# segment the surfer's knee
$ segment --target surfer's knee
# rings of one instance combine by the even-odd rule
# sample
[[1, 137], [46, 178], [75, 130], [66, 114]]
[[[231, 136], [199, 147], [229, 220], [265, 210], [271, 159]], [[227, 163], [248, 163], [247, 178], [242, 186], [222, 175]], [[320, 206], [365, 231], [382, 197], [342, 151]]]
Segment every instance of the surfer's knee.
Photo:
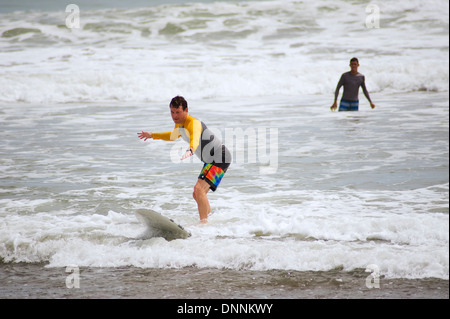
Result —
[[193, 198], [197, 201], [197, 200], [201, 195], [201, 189], [197, 184], [194, 188], [193, 194]]
[[196, 184], [194, 188], [193, 197], [196, 201], [197, 200], [202, 197], [202, 196], [206, 194], [205, 193], [201, 185], [197, 184]]

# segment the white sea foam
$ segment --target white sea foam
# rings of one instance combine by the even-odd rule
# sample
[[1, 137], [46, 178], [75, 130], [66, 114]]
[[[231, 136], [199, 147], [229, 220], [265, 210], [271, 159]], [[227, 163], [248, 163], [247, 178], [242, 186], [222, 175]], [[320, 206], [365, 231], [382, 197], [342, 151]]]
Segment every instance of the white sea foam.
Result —
[[[219, 208], [213, 215], [208, 226], [197, 225], [194, 217], [187, 217], [175, 212], [170, 216], [192, 226], [187, 227], [193, 234], [190, 239], [167, 242], [162, 239], [145, 239], [145, 226], [139, 223], [133, 214], [110, 211], [105, 215], [54, 214], [42, 213], [29, 215], [25, 226], [22, 216], [8, 216], [3, 218], [0, 252], [4, 261], [38, 262], [48, 260], [51, 266], [60, 267], [70, 264], [85, 266], [110, 267], [131, 265], [139, 267], [185, 267], [189, 266], [263, 270], [270, 269], [315, 270], [327, 270], [342, 266], [347, 270], [363, 268], [372, 263], [376, 263], [387, 277], [430, 277], [448, 278], [448, 224], [442, 222], [442, 216], [420, 212], [416, 213], [411, 212], [414, 202], [407, 208], [405, 196], [411, 200], [428, 193], [428, 200], [432, 199], [433, 190], [425, 189], [411, 192], [354, 194], [343, 192], [336, 193], [318, 192], [300, 193], [296, 191], [259, 195], [256, 201], [245, 200], [241, 193], [238, 201], [226, 200], [227, 207]], [[273, 206], [280, 197], [295, 198], [302, 203], [286, 206]], [[22, 207], [27, 203], [17, 203]], [[431, 204], [423, 202], [424, 207]]]
[[361, 70], [367, 77], [367, 84], [371, 92], [448, 91], [448, 9], [448, 2], [438, 0], [433, 7], [418, 1], [386, 2], [380, 5], [382, 23], [380, 29], [368, 29], [364, 23], [367, 14], [365, 4], [350, 4], [344, 1], [321, 1], [301, 3], [293, 1], [260, 1], [237, 3], [220, 2], [207, 4], [171, 5], [134, 9], [82, 11], [81, 29], [69, 29], [64, 26], [64, 12], [49, 12], [7, 13], [1, 14], [3, 23], [0, 29], [1, 86], [0, 101], [42, 103], [84, 101], [162, 101], [175, 93], [188, 94], [194, 98], [248, 97], [311, 94], [332, 94], [340, 74], [347, 70], [349, 57], [360, 56]]

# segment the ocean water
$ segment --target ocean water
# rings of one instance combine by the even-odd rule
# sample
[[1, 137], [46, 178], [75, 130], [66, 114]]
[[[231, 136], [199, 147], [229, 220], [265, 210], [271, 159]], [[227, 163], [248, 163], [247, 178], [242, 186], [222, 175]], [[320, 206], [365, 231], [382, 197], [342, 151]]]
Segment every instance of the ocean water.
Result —
[[[425, 297], [448, 298], [449, 253], [449, 162], [448, 1], [380, 1], [374, 10], [369, 1], [273, 1], [135, 1], [130, 4], [78, 2], [80, 28], [68, 28], [66, 8], [52, 1], [0, 3], [0, 297], [130, 297], [134, 294], [153, 298], [193, 297], [296, 298]], [[217, 192], [209, 195], [213, 212], [207, 225], [200, 224], [192, 190], [202, 165], [196, 160], [181, 164], [177, 159], [186, 146], [182, 143], [138, 140], [137, 131], [169, 131], [173, 126], [167, 106], [171, 98], [179, 93], [188, 99], [191, 114], [215, 130], [233, 152], [234, 161]], [[373, 111], [361, 92], [359, 113], [330, 112], [335, 87], [352, 56], [357, 56], [376, 107]], [[152, 237], [133, 213], [140, 208], [153, 209], [175, 220], [193, 234], [189, 239], [169, 241]], [[66, 287], [67, 267], [81, 267], [81, 295]], [[374, 268], [381, 281], [380, 289], [368, 289], [366, 280]], [[222, 278], [224, 291], [214, 284], [206, 287], [211, 294], [200, 293], [206, 280], [215, 283]], [[120, 290], [107, 289], [120, 277]], [[97, 289], [89, 290], [89, 280], [98, 280]], [[177, 290], [187, 280], [192, 286]], [[167, 288], [167, 275], [175, 280]], [[151, 279], [152, 287], [141, 283]]]
[[118, 101], [123, 102], [165, 102], [176, 93], [194, 99], [234, 98], [270, 96], [298, 96], [316, 94], [331, 96], [341, 73], [347, 71], [350, 58], [356, 56], [360, 58], [361, 72], [367, 75], [367, 85], [372, 93], [382, 93], [421, 91], [448, 92], [448, 4], [444, 1], [381, 1], [379, 7], [379, 28], [368, 28], [372, 13], [366, 13], [370, 2], [322, 1], [288, 1], [214, 2], [149, 6], [141, 8], [85, 10], [80, 3], [79, 28], [68, 29], [66, 22], [72, 23], [65, 7], [54, 6], [53, 11], [17, 11], [1, 14], [0, 38], [1, 86], [0, 101], [8, 103], [13, 101], [43, 104], [53, 103]]

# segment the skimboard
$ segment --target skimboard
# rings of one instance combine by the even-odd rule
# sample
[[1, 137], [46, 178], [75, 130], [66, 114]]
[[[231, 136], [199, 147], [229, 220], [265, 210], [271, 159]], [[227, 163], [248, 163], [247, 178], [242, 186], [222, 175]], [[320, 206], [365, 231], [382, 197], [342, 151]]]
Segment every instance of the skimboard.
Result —
[[169, 241], [176, 239], [186, 239], [192, 235], [181, 226], [177, 224], [171, 219], [160, 214], [152, 210], [145, 209], [141, 209], [136, 211], [136, 215], [139, 220], [148, 227], [153, 237], [162, 237]]

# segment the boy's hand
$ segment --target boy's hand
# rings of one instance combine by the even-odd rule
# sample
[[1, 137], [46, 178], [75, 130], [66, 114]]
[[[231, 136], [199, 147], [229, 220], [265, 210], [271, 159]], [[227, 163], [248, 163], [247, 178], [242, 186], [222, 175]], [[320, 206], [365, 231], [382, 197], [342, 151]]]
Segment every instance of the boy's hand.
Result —
[[184, 154], [180, 160], [183, 160], [192, 156], [194, 155], [192, 154], [194, 154], [192, 149], [188, 149], [185, 154]]
[[147, 132], [141, 131], [143, 132], [137, 133], [139, 138], [142, 139], [144, 139], [144, 141], [147, 141], [147, 139], [152, 139], [153, 137], [151, 132]]

